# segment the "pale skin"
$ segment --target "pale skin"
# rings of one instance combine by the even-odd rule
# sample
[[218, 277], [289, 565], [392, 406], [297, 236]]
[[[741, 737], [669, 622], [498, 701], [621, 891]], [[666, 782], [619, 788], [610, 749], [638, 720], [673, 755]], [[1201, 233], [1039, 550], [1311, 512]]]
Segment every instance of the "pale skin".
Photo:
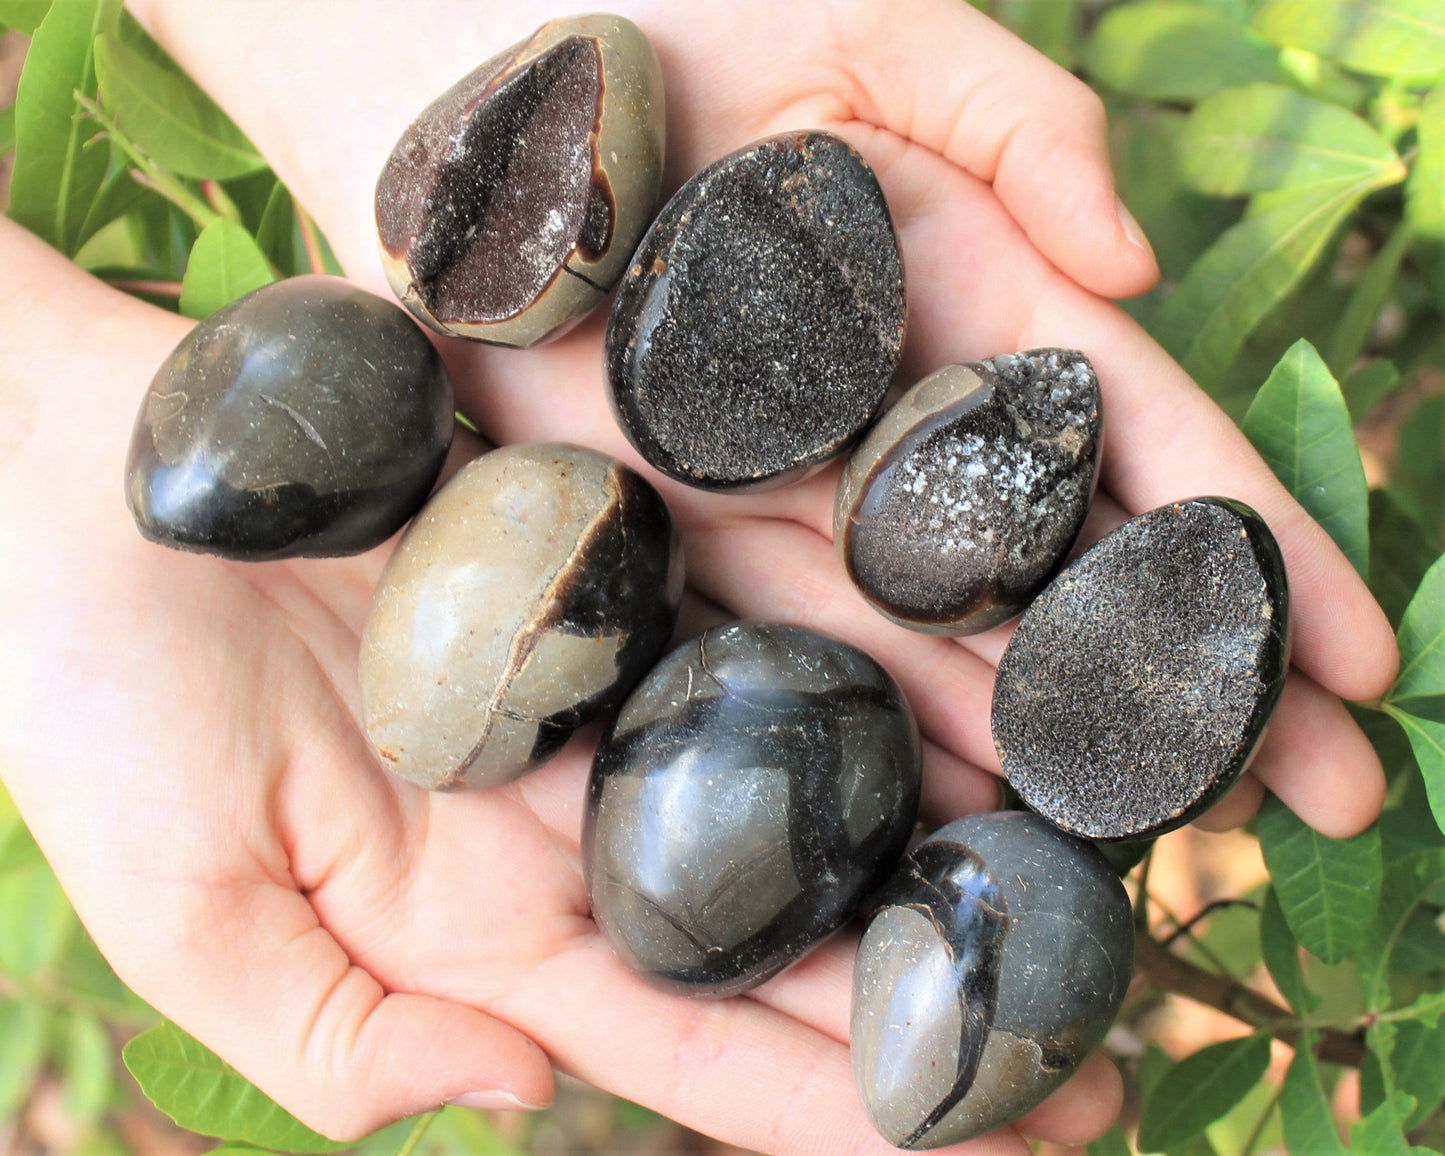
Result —
[[[884, 1153], [853, 1092], [846, 1048], [852, 932], [745, 998], [700, 1003], [654, 993], [614, 960], [589, 918], [577, 847], [590, 735], [531, 777], [491, 792], [432, 796], [393, 781], [374, 763], [357, 721], [356, 648], [368, 598], [390, 545], [358, 558], [245, 565], [167, 551], [140, 539], [124, 506], [120, 481], [132, 419], [154, 370], [190, 323], [109, 290], [6, 221], [0, 228], [0, 558], [0, 772], [91, 932], [123, 978], [309, 1124], [342, 1139], [456, 1098], [480, 1106], [542, 1106], [552, 1097], [553, 1064], [732, 1143], [772, 1154]], [[906, 379], [947, 363], [1051, 344], [1087, 350], [1103, 383], [1109, 432], [1092, 536], [1127, 514], [1200, 493], [1236, 496], [1260, 510], [1281, 541], [1293, 587], [1295, 669], [1252, 771], [1202, 825], [1241, 823], [1270, 788], [1321, 832], [1344, 837], [1370, 824], [1384, 793], [1380, 764], [1336, 696], [1367, 700], [1386, 690], [1398, 660], [1388, 624], [1345, 559], [1279, 486], [1229, 421], [1107, 297], [1143, 291], [1157, 276], [1151, 254], [1116, 208], [1098, 103], [1083, 86], [957, 0], [696, 4], [616, 0], [655, 42], [668, 84], [668, 191], [708, 161], [767, 133], [813, 126], [844, 134], [878, 170], [898, 227], [911, 293]], [[371, 234], [374, 177], [407, 121], [462, 74], [571, 4], [254, 1], [229, 6], [146, 0], [134, 12], [237, 120], [328, 234], [345, 268], [363, 286], [386, 294]], [[885, 663], [909, 693], [927, 741], [925, 815], [933, 823], [998, 802], [987, 709], [1008, 627], [962, 642], [912, 634], [876, 616], [848, 586], [830, 546], [834, 468], [790, 489], [738, 498], [661, 486], [685, 532], [694, 623], [735, 616], [800, 622], [859, 644]], [[572, 440], [636, 460], [610, 418], [601, 384], [601, 318], [526, 353], [446, 344], [461, 405], [495, 441]], [[1023, 1153], [1027, 1136], [1077, 1144], [1103, 1132], [1120, 1108], [1118, 1073], [1098, 1056], [1021, 1124], [964, 1147], [971, 1153]]]

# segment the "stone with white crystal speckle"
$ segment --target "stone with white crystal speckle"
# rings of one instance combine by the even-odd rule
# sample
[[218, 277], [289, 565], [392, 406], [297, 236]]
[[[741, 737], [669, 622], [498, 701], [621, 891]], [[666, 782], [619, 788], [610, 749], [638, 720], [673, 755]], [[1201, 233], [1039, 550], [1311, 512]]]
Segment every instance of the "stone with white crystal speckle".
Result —
[[887, 412], [852, 455], [841, 482], [835, 509], [835, 539], [847, 573], [872, 605], [895, 622], [928, 633], [959, 635], [983, 631], [1018, 614], [1058, 571], [1082, 527], [1096, 476], [1103, 427], [1098, 383], [1087, 358], [1077, 352], [1047, 349], [998, 357], [976, 365], [950, 365], [919, 382]]

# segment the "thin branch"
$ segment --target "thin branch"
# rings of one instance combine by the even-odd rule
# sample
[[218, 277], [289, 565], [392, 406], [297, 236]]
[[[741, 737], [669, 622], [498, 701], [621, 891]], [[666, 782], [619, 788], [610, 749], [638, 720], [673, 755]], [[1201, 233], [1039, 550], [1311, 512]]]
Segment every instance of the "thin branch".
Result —
[[327, 271], [314, 222], [298, 202], [295, 206], [295, 212], [302, 236], [303, 244], [311, 270], [315, 274], [325, 274]]
[[121, 279], [113, 279], [108, 282], [112, 287], [129, 293], [174, 298], [179, 298], [182, 291], [182, 284], [177, 281]]
[[1208, 904], [1188, 920], [1177, 926], [1163, 941], [1165, 946], [1170, 946], [1184, 935], [1192, 937], [1192, 929], [1200, 922], [1216, 911], [1239, 906], [1258, 911], [1258, 904], [1250, 900], [1234, 898], [1226, 898], [1213, 901]]
[[427, 1130], [442, 1110], [438, 1108], [417, 1117], [405, 1140], [394, 1156], [412, 1156]]
[[[1264, 996], [1226, 976], [1215, 975], [1176, 955], [1149, 935], [1136, 937], [1136, 967], [1139, 974], [1151, 985], [1163, 991], [1180, 995], [1215, 1009], [1252, 1027], [1271, 1029], [1277, 1038], [1292, 1047], [1296, 1045], [1302, 1028], [1301, 1022], [1290, 1012]], [[1320, 1033], [1319, 1059], [1355, 1068], [1359, 1066], [1366, 1052], [1362, 1029], [1349, 1034], [1322, 1026]]]

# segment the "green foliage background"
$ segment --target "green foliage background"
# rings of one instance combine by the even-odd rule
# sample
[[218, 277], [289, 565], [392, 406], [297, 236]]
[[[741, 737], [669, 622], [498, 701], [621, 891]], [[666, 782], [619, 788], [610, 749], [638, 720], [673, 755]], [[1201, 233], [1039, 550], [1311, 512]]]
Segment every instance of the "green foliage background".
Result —
[[[1445, 0], [972, 0], [1095, 88], [1107, 103], [1120, 191], [1156, 246], [1165, 282], [1126, 307], [1238, 421], [1279, 477], [1340, 544], [1398, 627], [1404, 663], [1385, 699], [1356, 709], [1391, 778], [1387, 810], [1372, 830], [1346, 842], [1322, 838], [1271, 798], [1255, 824], [1272, 884], [1244, 904], [1140, 945], [1142, 984], [1216, 1005], [1254, 1031], [1173, 1062], [1153, 1044], [1128, 1068], [1142, 1107], [1088, 1150], [1093, 1156], [1242, 1154], [1284, 1147], [1297, 1154], [1445, 1152], [1445, 561], [1445, 25]], [[338, 268], [323, 239], [244, 136], [112, 0], [0, 0], [0, 25], [32, 38], [16, 103], [0, 112], [0, 154], [15, 154], [8, 214], [99, 276], [164, 307], [198, 318], [275, 277]], [[46, 1080], [59, 1081], [84, 1154], [131, 1151], [114, 1122], [130, 1091], [116, 1065], [115, 1041], [132, 1035], [124, 1061], [146, 1094], [183, 1126], [224, 1140], [226, 1152], [333, 1150], [124, 988], [90, 942], [10, 803], [0, 794], [0, 1135]], [[519, 1152], [544, 1121], [505, 1141], [484, 1116], [453, 1110], [378, 1133], [363, 1151]], [[1359, 1066], [1362, 1119], [1343, 1136], [1331, 1115], [1330, 1093], [1346, 1066]], [[620, 1102], [614, 1111], [619, 1138], [664, 1125]], [[1282, 1085], [1265, 1079], [1272, 1039], [1295, 1049]], [[1240, 982], [1263, 965], [1288, 1007]], [[1160, 928], [1141, 898], [1140, 927]]]

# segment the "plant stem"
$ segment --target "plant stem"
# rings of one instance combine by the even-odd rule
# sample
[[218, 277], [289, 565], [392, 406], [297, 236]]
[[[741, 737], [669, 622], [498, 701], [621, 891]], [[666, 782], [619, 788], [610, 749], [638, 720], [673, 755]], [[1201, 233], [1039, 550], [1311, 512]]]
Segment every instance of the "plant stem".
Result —
[[412, 1156], [431, 1124], [440, 1113], [442, 1109], [438, 1108], [417, 1117], [410, 1131], [395, 1156]]
[[[1165, 992], [1180, 995], [1215, 1009], [1252, 1027], [1271, 1029], [1277, 1038], [1291, 1047], [1296, 1046], [1301, 1030], [1300, 1021], [1287, 1010], [1264, 996], [1228, 977], [1213, 974], [1175, 955], [1151, 936], [1136, 936], [1136, 967], [1139, 974], [1151, 985]], [[1366, 1052], [1362, 1030], [1348, 1034], [1329, 1028], [1320, 1028], [1319, 1056], [1322, 1060], [1358, 1068]]]
[[218, 218], [218, 214], [182, 184], [179, 180], [148, 157], [121, 131], [115, 121], [108, 116], [98, 104], [77, 91], [74, 95], [77, 102], [101, 127], [109, 138], [136, 167], [132, 175], [142, 184], [153, 189], [188, 215], [201, 230]]

